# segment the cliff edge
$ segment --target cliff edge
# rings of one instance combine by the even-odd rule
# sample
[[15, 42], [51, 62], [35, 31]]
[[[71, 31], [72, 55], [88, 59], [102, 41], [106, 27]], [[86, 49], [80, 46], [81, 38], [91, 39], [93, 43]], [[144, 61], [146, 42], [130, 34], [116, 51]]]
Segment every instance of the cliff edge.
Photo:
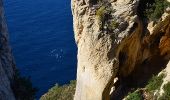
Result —
[[4, 15], [3, 3], [2, 0], [0, 0], [0, 100], [15, 100], [15, 98], [13, 92], [11, 88], [11, 83], [13, 80], [15, 67], [15, 63], [12, 55], [10, 46], [9, 45], [8, 33], [8, 29], [6, 23]]
[[165, 69], [170, 57], [170, 13], [169, 5], [168, 1], [164, 0], [98, 0], [72, 0], [72, 10], [74, 25], [75, 40], [77, 44], [78, 48], [78, 53], [77, 58], [78, 58], [77, 81], [76, 91], [75, 95], [74, 100], [109, 100], [111, 99], [116, 100], [123, 99], [132, 88], [137, 87], [141, 87], [145, 86], [150, 78], [154, 75], [156, 75], [164, 69]]

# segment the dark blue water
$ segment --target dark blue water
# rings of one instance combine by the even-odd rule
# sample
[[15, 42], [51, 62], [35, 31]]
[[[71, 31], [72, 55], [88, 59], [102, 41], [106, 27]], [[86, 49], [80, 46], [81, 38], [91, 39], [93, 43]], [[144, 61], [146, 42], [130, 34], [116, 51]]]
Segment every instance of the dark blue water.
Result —
[[63, 84], [67, 83], [71, 80], [75, 79], [76, 75], [76, 46], [74, 40], [72, 25], [72, 18], [70, 6], [70, 0], [4, 0], [5, 9], [7, 22], [9, 30], [10, 36], [10, 40], [15, 58], [18, 69], [20, 70], [22, 75], [27, 76], [31, 76], [32, 81], [34, 86], [39, 87], [38, 97], [47, 91], [51, 87], [55, 85], [56, 83]]

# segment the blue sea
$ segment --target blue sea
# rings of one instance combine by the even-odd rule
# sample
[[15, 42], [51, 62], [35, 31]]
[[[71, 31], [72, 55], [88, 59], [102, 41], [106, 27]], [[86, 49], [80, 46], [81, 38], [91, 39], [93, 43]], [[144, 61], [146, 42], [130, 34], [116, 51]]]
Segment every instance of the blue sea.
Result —
[[43, 94], [48, 91], [48, 89], [55, 85], [57, 83], [61, 85], [68, 83], [71, 80], [75, 80], [76, 76], [76, 69], [77, 59], [76, 55], [77, 51], [76, 45], [74, 39], [71, 9], [70, 5], [71, 0], [4, 0], [5, 14], [9, 30], [10, 40], [11, 45], [16, 62], [17, 67], [20, 71], [23, 76], [30, 76], [32, 80], [34, 86], [38, 87], [39, 91], [37, 94], [37, 99]]

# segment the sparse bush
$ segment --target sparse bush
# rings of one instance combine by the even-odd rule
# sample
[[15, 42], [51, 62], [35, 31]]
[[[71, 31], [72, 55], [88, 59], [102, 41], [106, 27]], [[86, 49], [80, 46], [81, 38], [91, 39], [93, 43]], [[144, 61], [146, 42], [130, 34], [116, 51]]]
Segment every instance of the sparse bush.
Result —
[[116, 12], [114, 11], [116, 10], [112, 10], [110, 7], [102, 6], [102, 4], [96, 12], [96, 15], [99, 21], [99, 26], [101, 30], [103, 30], [105, 25], [107, 28], [108, 29], [111, 31], [118, 27], [119, 24], [116, 22], [114, 18], [111, 14], [112, 13]]
[[149, 100], [170, 100], [170, 82], [169, 82], [163, 86], [164, 91], [163, 95], [159, 98], [159, 91], [161, 86], [163, 82], [163, 78], [167, 75], [164, 73], [163, 73], [158, 76], [153, 76], [149, 81], [145, 88], [138, 88], [135, 92], [128, 94], [127, 98], [124, 100], [146, 100], [144, 99]]
[[127, 95], [129, 96], [125, 99], [128, 100], [142, 100], [142, 95], [141, 94], [137, 92], [134, 92]]
[[36, 95], [37, 89], [38, 88], [34, 88], [29, 77], [22, 77], [18, 71], [16, 71], [16, 73], [14, 77], [14, 81], [12, 85], [12, 88], [14, 92], [15, 96], [17, 100], [34, 100]]
[[106, 8], [105, 6], [101, 6], [97, 11], [96, 14], [97, 16], [101, 22], [104, 21], [104, 18], [106, 14], [107, 13]]
[[147, 86], [146, 87], [146, 88], [148, 91], [152, 91], [156, 90], [160, 88], [163, 82], [163, 79], [165, 76], [166, 75], [162, 73], [161, 75], [157, 76], [153, 76], [151, 80], [149, 80], [149, 82]]
[[162, 15], [163, 14], [165, 9], [166, 9], [166, 7], [170, 6], [170, 5], [169, 1], [168, 3], [167, 0], [154, 0], [154, 3], [152, 4], [147, 3], [147, 7], [145, 13], [148, 18], [155, 21], [159, 19]]
[[55, 99], [60, 100], [73, 100], [73, 99], [75, 92], [76, 85], [76, 81], [70, 81], [70, 84], [66, 85], [60, 86], [58, 84], [52, 88], [44, 95], [39, 99], [41, 100], [57, 100]]
[[106, 19], [107, 14], [108, 12], [105, 6], [101, 6], [96, 12], [96, 16], [98, 17], [99, 22], [99, 26], [100, 30], [103, 30]]
[[170, 100], [170, 82], [169, 82], [163, 86], [164, 93], [162, 95], [159, 99], [160, 100]]
[[119, 26], [119, 22], [118, 24], [115, 20], [112, 20], [108, 28], [110, 29], [108, 30], [113, 30], [117, 28]]
[[160, 88], [163, 82], [163, 79], [165, 76], [166, 75], [162, 73], [161, 75], [157, 76], [153, 76], [151, 80], [149, 80], [149, 82], [147, 86], [146, 87], [146, 88], [148, 91], [152, 91], [156, 90]]

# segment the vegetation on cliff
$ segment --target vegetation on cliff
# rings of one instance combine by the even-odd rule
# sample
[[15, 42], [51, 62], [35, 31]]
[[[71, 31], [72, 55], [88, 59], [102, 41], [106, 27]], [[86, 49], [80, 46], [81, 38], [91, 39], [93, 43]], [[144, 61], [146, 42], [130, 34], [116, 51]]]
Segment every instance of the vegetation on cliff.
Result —
[[146, 87], [147, 90], [151, 92], [152, 91], [154, 91], [160, 88], [163, 82], [163, 78], [165, 77], [165, 74], [162, 74], [158, 76], [154, 76], [150, 79], [152, 80], [149, 80], [148, 85]]
[[170, 5], [169, 1], [168, 3], [167, 0], [141, 0], [139, 6], [138, 11], [139, 9], [138, 13], [139, 12], [141, 17], [146, 17], [150, 20], [156, 21], [160, 18], [161, 18], [162, 15], [167, 7], [170, 6]]
[[[133, 2], [130, 0], [112, 0], [114, 1], [102, 0], [108, 2], [103, 4], [93, 2], [94, 6], [87, 9], [85, 8], [83, 9], [80, 1], [73, 1], [73, 6], [74, 26], [83, 26], [81, 27], [75, 27], [75, 35], [79, 44], [78, 47], [80, 49], [78, 52], [79, 67], [77, 75], [79, 76], [80, 81], [78, 81], [78, 85], [75, 97], [76, 100], [80, 98], [100, 98], [97, 100], [101, 100], [104, 98], [109, 98], [109, 92], [113, 100], [122, 99], [129, 92], [134, 91], [134, 89], [139, 88], [136, 92], [129, 93], [128, 100], [140, 100], [146, 98], [150, 98], [146, 100], [153, 100], [153, 98], [157, 98], [157, 93], [155, 96], [155, 92], [159, 90], [163, 82], [164, 75], [155, 76], [148, 82], [152, 75], [157, 75], [160, 71], [166, 67], [167, 60], [169, 59], [169, 49], [166, 49], [169, 40], [169, 18], [162, 19], [160, 19], [165, 10], [168, 5], [167, 1], [163, 0], [133, 0]], [[103, 94], [102, 96], [96, 95], [86, 94], [90, 90], [95, 90], [93, 94]], [[84, 84], [86, 81], [84, 77], [89, 77], [89, 79], [91, 84]], [[116, 86], [112, 93], [108, 90], [113, 89], [112, 84]], [[113, 79], [117, 76], [118, 80], [115, 84]], [[147, 24], [151, 21], [153, 21], [154, 25]], [[87, 37], [90, 42], [84, 41]], [[110, 63], [116, 59], [113, 65]], [[89, 86], [88, 90], [83, 88]], [[149, 28], [154, 30], [150, 32]], [[163, 38], [168, 37], [168, 40]], [[97, 86], [94, 86], [99, 83], [101, 83]], [[88, 74], [94, 72], [94, 73], [89, 75]], [[82, 13], [82, 9], [84, 11], [82, 15]], [[115, 68], [117, 70], [111, 70]], [[88, 4], [88, 2], [83, 4]], [[138, 7], [139, 1], [140, 5]], [[152, 26], [148, 28], [147, 26]], [[111, 26], [111, 28], [108, 27]]]
[[164, 93], [163, 93], [159, 99], [160, 100], [170, 100], [170, 82], [169, 82], [163, 86]]
[[142, 97], [140, 93], [135, 91], [135, 92], [127, 94], [129, 95], [126, 100], [141, 100], [142, 98]]
[[145, 88], [140, 88], [133, 92], [128, 94], [127, 98], [125, 99], [128, 100], [169, 100], [170, 98], [170, 82], [169, 82], [163, 86], [164, 93], [161, 96], [159, 93], [161, 86], [163, 82], [163, 80], [165, 76], [165, 74], [163, 73], [157, 76], [153, 76], [149, 81]]
[[39, 99], [41, 100], [56, 100], [57, 97], [57, 100], [73, 100], [73, 98], [75, 91], [76, 85], [76, 81], [70, 81], [70, 84], [65, 85], [61, 86], [60, 86], [57, 84], [52, 88], [45, 94]]
[[112, 31], [116, 29], [119, 25], [119, 23], [115, 21], [117, 20], [114, 18], [115, 17], [110, 14], [116, 11], [110, 9], [109, 7], [105, 6], [104, 7], [102, 3], [100, 4], [99, 2], [99, 6], [101, 6], [97, 9], [96, 14], [97, 17], [99, 21], [99, 26], [101, 31], [102, 30], [104, 29], [104, 26], [106, 26], [108, 31]]
[[163, 91], [164, 91], [162, 95], [159, 94], [159, 89], [161, 88], [157, 88], [157, 90], [150, 92], [146, 90], [144, 90], [148, 88], [142, 89], [140, 90], [139, 88], [138, 90], [134, 92], [129, 94], [126, 100], [170, 100], [170, 82], [169, 82], [167, 83], [163, 86]]
[[36, 95], [37, 89], [38, 88], [33, 87], [32, 83], [30, 79], [30, 77], [22, 77], [19, 72], [20, 71], [16, 71], [16, 73], [14, 77], [14, 81], [12, 85], [12, 88], [14, 93], [17, 100], [34, 100]]

